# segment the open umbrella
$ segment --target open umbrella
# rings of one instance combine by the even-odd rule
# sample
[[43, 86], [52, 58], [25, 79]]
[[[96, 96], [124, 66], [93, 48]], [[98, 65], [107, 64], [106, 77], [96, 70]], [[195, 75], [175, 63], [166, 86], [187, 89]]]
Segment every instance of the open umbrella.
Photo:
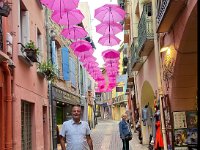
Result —
[[86, 37], [87, 33], [84, 28], [83, 28], [79, 26], [75, 26], [68, 28], [64, 28], [61, 33], [61, 35], [62, 35], [66, 38], [68, 39], [75, 40]]
[[118, 45], [120, 43], [120, 39], [113, 35], [105, 35], [101, 37], [98, 41], [101, 45], [107, 46], [111, 46]]
[[77, 9], [72, 9], [74, 10], [67, 10], [61, 11], [61, 12], [57, 10], [52, 13], [51, 18], [53, 21], [60, 25], [68, 26], [66, 27], [69, 28], [71, 26], [81, 23], [84, 18], [84, 16], [81, 12], [81, 11]]
[[102, 54], [103, 58], [106, 59], [116, 59], [120, 57], [120, 52], [112, 49], [109, 49], [102, 52]]
[[96, 32], [97, 32], [103, 35], [111, 34], [114, 35], [122, 31], [123, 29], [122, 25], [114, 22], [110, 23], [108, 22], [104, 22], [106, 23], [102, 23], [96, 26]]
[[67, 10], [71, 10], [77, 8], [79, 1], [80, 0], [40, 0], [40, 2], [50, 9], [53, 10], [62, 10], [60, 11]]
[[103, 22], [118, 22], [123, 20], [125, 16], [126, 12], [118, 5], [114, 4], [106, 4], [102, 6], [96, 9], [95, 8], [95, 13], [94, 17], [100, 21]]
[[88, 41], [84, 40], [79, 40], [75, 42], [74, 41], [71, 45], [70, 43], [70, 48], [73, 49], [75, 49], [79, 46], [83, 45], [89, 48], [89, 49], [93, 47], [91, 45]]

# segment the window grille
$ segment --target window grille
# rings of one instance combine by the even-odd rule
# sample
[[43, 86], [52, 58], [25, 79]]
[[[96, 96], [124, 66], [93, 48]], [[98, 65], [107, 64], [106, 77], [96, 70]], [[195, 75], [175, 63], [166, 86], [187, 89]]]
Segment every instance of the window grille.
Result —
[[32, 132], [31, 127], [32, 129], [31, 114], [31, 103], [30, 103], [23, 101], [22, 100], [21, 107], [21, 137], [22, 135], [21, 140], [22, 140], [21, 142], [22, 150], [32, 150]]

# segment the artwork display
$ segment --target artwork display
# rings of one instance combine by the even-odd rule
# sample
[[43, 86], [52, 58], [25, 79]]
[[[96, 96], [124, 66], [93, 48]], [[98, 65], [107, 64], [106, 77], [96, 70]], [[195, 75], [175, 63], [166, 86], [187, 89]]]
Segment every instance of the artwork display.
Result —
[[197, 112], [193, 111], [188, 111], [184, 112], [173, 112], [174, 122], [174, 149], [177, 150], [197, 150], [198, 133], [197, 124]]
[[189, 150], [188, 147], [175, 147], [175, 149], [173, 150]]
[[187, 146], [186, 139], [187, 141], [187, 130], [185, 129], [178, 129], [174, 131], [174, 132], [175, 137], [174, 146], [181, 146], [179, 147]]
[[185, 112], [173, 112], [174, 120], [174, 129], [187, 128], [186, 116]]
[[197, 145], [197, 142], [198, 132], [197, 128], [193, 128], [189, 129], [188, 127], [187, 132], [187, 138], [186, 143], [189, 145]]
[[187, 126], [189, 128], [197, 128], [197, 112], [186, 112]]

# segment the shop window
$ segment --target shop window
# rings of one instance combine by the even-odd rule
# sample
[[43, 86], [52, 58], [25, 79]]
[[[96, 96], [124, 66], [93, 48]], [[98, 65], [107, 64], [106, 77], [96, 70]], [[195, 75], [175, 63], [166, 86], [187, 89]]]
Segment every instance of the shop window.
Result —
[[32, 114], [32, 104], [28, 102], [22, 101], [21, 106], [21, 144], [22, 150], [31, 150], [32, 148], [32, 116], [31, 118]]

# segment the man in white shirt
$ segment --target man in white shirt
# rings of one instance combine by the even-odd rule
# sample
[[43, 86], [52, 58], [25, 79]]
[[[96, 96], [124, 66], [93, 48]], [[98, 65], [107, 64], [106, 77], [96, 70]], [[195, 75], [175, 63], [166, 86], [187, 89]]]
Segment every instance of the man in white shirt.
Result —
[[[93, 145], [92, 140], [90, 136], [90, 129], [88, 123], [84, 121], [80, 120], [81, 114], [81, 107], [77, 105], [72, 107], [72, 119], [63, 123], [62, 128], [60, 132], [61, 139], [60, 143], [61, 143], [62, 150], [93, 150]], [[67, 147], [65, 147], [65, 137], [66, 139]], [[89, 144], [89, 149], [88, 147]]]

